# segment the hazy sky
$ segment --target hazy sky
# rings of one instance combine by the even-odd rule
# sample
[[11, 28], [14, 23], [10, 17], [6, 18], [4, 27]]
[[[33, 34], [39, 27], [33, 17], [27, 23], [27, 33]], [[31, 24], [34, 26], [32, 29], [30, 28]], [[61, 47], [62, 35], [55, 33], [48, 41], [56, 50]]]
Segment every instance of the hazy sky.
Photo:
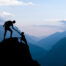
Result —
[[[52, 32], [53, 33], [63, 29], [60, 28], [63, 28], [64, 24], [63, 26], [63, 22], [65, 25], [64, 21], [66, 21], [66, 0], [0, 0], [0, 17], [6, 19], [6, 20], [11, 19], [13, 20], [14, 18], [17, 22], [17, 25], [21, 25], [19, 27], [28, 25], [35, 25], [34, 26], [35, 27], [36, 25], [43, 25], [42, 28], [42, 29], [41, 28], [41, 26], [38, 26], [39, 28], [37, 32], [41, 32], [39, 31], [41, 30], [43, 30], [43, 31], [40, 31], [43, 33], [42, 36], [44, 33], [43, 34], [44, 29], [46, 31], [47, 30], [49, 31], [48, 32]], [[32, 30], [32, 32], [35, 28], [34, 29], [33, 26], [31, 27], [33, 28], [28, 32], [30, 32]], [[54, 30], [52, 26], [56, 26], [58, 26], [54, 28]], [[38, 35], [35, 33], [31, 32], [35, 35], [35, 34]], [[29, 30], [26, 28], [26, 29], [24, 28], [25, 30]], [[52, 30], [50, 31], [49, 30], [50, 28]], [[49, 26], [51, 27], [48, 27]]]

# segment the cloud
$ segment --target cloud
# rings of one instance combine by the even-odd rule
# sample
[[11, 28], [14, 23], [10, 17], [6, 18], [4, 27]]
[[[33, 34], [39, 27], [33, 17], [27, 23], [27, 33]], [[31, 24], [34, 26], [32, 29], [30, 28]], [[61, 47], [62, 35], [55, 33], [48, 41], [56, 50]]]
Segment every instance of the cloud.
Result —
[[63, 32], [63, 30], [59, 28], [58, 28], [54, 27], [56, 28], [48, 27], [43, 27], [37, 26], [39, 27], [30, 26], [24, 27], [26, 26], [21, 27], [23, 26], [18, 26], [20, 29], [21, 30], [28, 34], [39, 37], [44, 36], [48, 36], [57, 32]]
[[55, 26], [63, 26], [63, 22], [61, 21], [64, 21], [65, 23], [66, 19], [64, 19], [58, 18], [60, 19], [57, 18], [55, 19], [42, 19], [43, 24], [45, 25], [49, 25], [52, 26], [50, 25]]
[[8, 12], [2, 11], [4, 12], [0, 12], [0, 16], [2, 17], [9, 16], [14, 16], [14, 15]]
[[14, 15], [8, 12], [2, 11], [4, 12], [0, 12], [0, 23], [1, 23], [7, 20], [12, 20], [14, 16]]
[[64, 30], [64, 27], [63, 26], [59, 26], [49, 25], [32, 25], [32, 27], [39, 28], [51, 28], [55, 29]]
[[62, 19], [44, 19], [42, 20], [47, 22], [48, 21], [54, 22], [52, 21], [60, 21]]
[[66, 20], [61, 20], [60, 22], [64, 24], [66, 24]]
[[57, 28], [61, 27], [61, 26], [49, 25], [31, 25], [34, 27], [46, 27], [51, 28], [49, 27], [53, 28]]
[[26, 2], [15, 0], [0, 0], [0, 6], [9, 6], [18, 5], [31, 6], [36, 5], [31, 2]]

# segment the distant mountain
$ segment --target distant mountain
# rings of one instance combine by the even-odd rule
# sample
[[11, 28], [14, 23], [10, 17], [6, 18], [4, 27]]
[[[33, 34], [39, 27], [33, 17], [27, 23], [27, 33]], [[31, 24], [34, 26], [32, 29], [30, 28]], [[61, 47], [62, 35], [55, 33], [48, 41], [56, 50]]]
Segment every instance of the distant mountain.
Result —
[[45, 60], [41, 61], [44, 63], [44, 66], [62, 66], [66, 65], [66, 38], [61, 39], [59, 42], [58, 41], [55, 45], [55, 47], [54, 45], [52, 49], [43, 59]]
[[6, 20], [0, 16], [0, 22], [4, 22]]
[[43, 60], [42, 57], [45, 57], [48, 52], [49, 51], [47, 51], [44, 49], [38, 46], [28, 43], [29, 45], [30, 51], [33, 59], [38, 61], [41, 65], [44, 64], [40, 61]]
[[38, 45], [43, 48], [47, 50], [53, 49], [52, 48], [56, 43], [57, 42], [61, 39], [65, 37], [66, 37], [66, 32], [59, 32], [57, 33], [56, 33], [50, 36], [39, 41], [37, 44]]
[[0, 25], [0, 41], [2, 41], [4, 36], [3, 37], [4, 34], [4, 30], [3, 32], [4, 29], [2, 25]]
[[38, 42], [39, 40], [40, 39], [34, 36], [28, 35], [30, 34], [25, 34], [25, 36], [28, 42], [34, 44]]

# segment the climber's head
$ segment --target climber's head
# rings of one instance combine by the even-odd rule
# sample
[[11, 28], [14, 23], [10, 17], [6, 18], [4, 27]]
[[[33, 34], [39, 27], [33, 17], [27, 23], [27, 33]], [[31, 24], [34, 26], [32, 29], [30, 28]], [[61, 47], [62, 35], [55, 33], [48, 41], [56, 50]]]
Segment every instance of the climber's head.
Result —
[[15, 19], [14, 21], [13, 19], [13, 24], [16, 23]]
[[24, 35], [24, 32], [22, 32], [21, 35]]

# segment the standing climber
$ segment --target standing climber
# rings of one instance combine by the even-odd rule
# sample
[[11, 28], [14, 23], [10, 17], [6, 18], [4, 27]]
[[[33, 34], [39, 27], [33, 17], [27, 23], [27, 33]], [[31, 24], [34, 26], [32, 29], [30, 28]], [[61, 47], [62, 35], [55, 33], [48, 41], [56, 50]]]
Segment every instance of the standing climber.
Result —
[[[17, 22], [15, 20], [11, 21], [6, 21], [4, 25], [3, 25], [5, 29], [4, 38], [4, 40], [7, 32], [8, 31], [10, 31], [11, 35], [10, 33], [10, 38], [12, 38], [12, 33], [13, 31], [11, 30], [14, 29], [13, 23], [14, 24]], [[12, 29], [10, 28], [11, 26], [12, 28]]]

